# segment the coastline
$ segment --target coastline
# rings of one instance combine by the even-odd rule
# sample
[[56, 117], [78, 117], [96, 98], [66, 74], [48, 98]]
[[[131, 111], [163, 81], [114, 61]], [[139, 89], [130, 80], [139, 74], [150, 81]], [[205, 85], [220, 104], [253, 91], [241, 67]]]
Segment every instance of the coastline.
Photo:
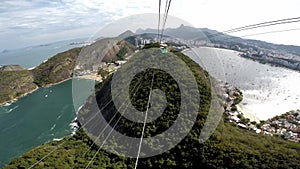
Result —
[[55, 85], [57, 85], [72, 79], [72, 77], [70, 77], [68, 78], [63, 80], [55, 83], [51, 83], [45, 86], [41, 87], [42, 88], [47, 88], [51, 87]]
[[27, 70], [32, 70], [36, 68], [38, 66], [33, 66], [35, 67], [27, 68]]
[[[214, 47], [200, 46], [200, 48], [207, 48], [214, 49], [222, 51], [231, 52], [235, 53], [240, 57], [256, 62], [262, 64], [266, 64], [273, 67], [277, 67], [282, 68], [286, 70], [299, 72], [300, 74], [300, 70], [299, 69], [295, 69], [290, 67], [278, 64], [263, 60], [260, 60], [255, 58], [243, 56], [244, 52], [239, 51], [230, 49]], [[191, 49], [186, 49], [189, 50], [193, 50]]]
[[[278, 65], [275, 65], [271, 63], [262, 63], [258, 60], [256, 60], [252, 58], [243, 57], [239, 54], [243, 53], [235, 50], [221, 48], [209, 47], [199, 47], [204, 49], [202, 50], [209, 50], [207, 49], [225, 52], [230, 55], [233, 55], [241, 59], [245, 59], [250, 61], [254, 64], [261, 65], [268, 68], [269, 67], [271, 68], [267, 70], [275, 70], [275, 69], [279, 71], [286, 72], [285, 74], [292, 73], [298, 74], [300, 72], [298, 71], [293, 69]], [[290, 107], [286, 106], [285, 110], [276, 111], [278, 112], [277, 114], [273, 112], [271, 113], [267, 110], [268, 111], [268, 115], [262, 115], [261, 111], [253, 111], [253, 109], [247, 105], [248, 106], [241, 104], [239, 106], [240, 109], [238, 109], [242, 112], [244, 111], [247, 117], [247, 118], [251, 118], [255, 119], [256, 122], [258, 120], [256, 119], [262, 120], [266, 120], [274, 117], [279, 114], [283, 114], [288, 111], [297, 109], [299, 107], [293, 106], [294, 107]], [[288, 97], [288, 94], [286, 97], [282, 96], [283, 98], [280, 100], [284, 101], [286, 101], [282, 99], [288, 98], [292, 98], [289, 96], [292, 96], [290, 93]], [[194, 48], [192, 49], [187, 49], [190, 50], [195, 50], [198, 48]], [[239, 72], [234, 72], [231, 74], [237, 73]], [[247, 97], [244, 99], [248, 99], [248, 95]], [[267, 94], [266, 97], [267, 98], [268, 98]], [[248, 111], [247, 109], [248, 107], [249, 109]], [[248, 92], [246, 91], [245, 91], [246, 93]], [[262, 103], [261, 106], [263, 106]], [[286, 88], [289, 89], [291, 88]], [[299, 90], [294, 90], [297, 91]], [[251, 111], [249, 111], [250, 110], [251, 108]]]
[[251, 119], [250, 120], [250, 121], [254, 121], [258, 123], [260, 123], [260, 119], [257, 117], [252, 113], [248, 111], [239, 104], [236, 105], [236, 106], [238, 110], [238, 111], [242, 112], [244, 117], [247, 118]]
[[[238, 111], [242, 113], [245, 118], [249, 118], [251, 120], [249, 121], [254, 121], [258, 123], [260, 122], [260, 119], [252, 113], [244, 108], [240, 103], [235, 105], [237, 107]], [[221, 51], [232, 52], [236, 54], [240, 57], [242, 56], [239, 55], [241, 52], [229, 49], [220, 48], [212, 47], [208, 47], [204, 46], [199, 48], [204, 48], [217, 50]], [[184, 50], [185, 52], [189, 51], [193, 51], [193, 50], [191, 47], [190, 49], [186, 49]]]
[[20, 96], [14, 98], [10, 100], [0, 103], [0, 107], [3, 106], [7, 106], [15, 102], [21, 98], [27, 96], [27, 95], [32, 93], [38, 90], [40, 87], [37, 86], [36, 88], [30, 91], [25, 93]]
[[0, 103], [0, 107], [3, 106], [7, 106], [14, 103], [15, 102], [24, 97], [36, 91], [41, 88], [47, 88], [60, 84], [69, 80], [73, 78], [71, 77], [69, 78], [68, 78], [56, 83], [52, 83], [42, 87], [38, 87], [38, 86], [34, 89], [21, 95], [21, 96], [16, 97], [10, 100]]

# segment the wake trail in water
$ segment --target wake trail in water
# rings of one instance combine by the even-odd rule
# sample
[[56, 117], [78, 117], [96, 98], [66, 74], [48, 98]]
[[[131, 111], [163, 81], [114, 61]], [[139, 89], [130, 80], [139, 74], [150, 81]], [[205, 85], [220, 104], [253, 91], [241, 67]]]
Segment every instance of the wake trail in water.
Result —
[[54, 130], [54, 129], [56, 126], [56, 124], [55, 124], [51, 127], [50, 131]]
[[19, 107], [18, 105], [14, 107], [5, 112], [7, 114], [11, 113], [13, 111]]

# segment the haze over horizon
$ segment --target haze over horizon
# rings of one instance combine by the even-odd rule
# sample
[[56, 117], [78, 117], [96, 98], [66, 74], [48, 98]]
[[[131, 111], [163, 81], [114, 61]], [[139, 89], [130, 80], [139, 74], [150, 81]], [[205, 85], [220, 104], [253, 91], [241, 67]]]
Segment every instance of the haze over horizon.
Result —
[[[119, 1], [115, 0], [108, 1], [98, 0], [83, 1], [77, 0], [62, 0], [44, 1], [40, 0], [36, 1], [24, 0], [3, 0], [0, 4], [0, 50], [20, 48], [64, 40], [90, 37], [105, 25], [111, 23], [115, 20], [135, 14], [148, 13], [158, 13], [158, 1], [134, 0]], [[213, 29], [221, 32], [230, 29], [257, 23], [287, 18], [291, 18], [300, 16], [299, 8], [300, 2], [296, 0], [288, 1], [289, 2], [267, 0], [262, 2], [257, 0], [247, 1], [229, 0], [225, 1], [215, 0], [208, 1], [208, 0], [195, 1], [189, 0], [177, 0], [172, 3], [169, 14], [182, 19], [190, 23], [195, 27]], [[269, 27], [230, 34], [234, 36], [241, 36], [279, 30], [298, 29], [294, 31], [252, 36], [248, 36], [245, 38], [261, 40], [273, 43], [300, 46], [300, 41], [299, 34], [300, 22], [295, 23]], [[158, 21], [154, 19], [155, 24]]]

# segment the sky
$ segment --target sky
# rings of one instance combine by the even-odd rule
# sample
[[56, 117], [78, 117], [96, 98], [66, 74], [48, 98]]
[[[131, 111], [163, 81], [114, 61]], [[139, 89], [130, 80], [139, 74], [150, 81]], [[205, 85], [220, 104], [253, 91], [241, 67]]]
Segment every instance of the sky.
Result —
[[[158, 0], [1, 0], [0, 5], [0, 52], [5, 49], [12, 49], [70, 39], [91, 37], [104, 26], [124, 17], [137, 14], [150, 13], [158, 13]], [[233, 0], [173, 0], [171, 6], [169, 14], [182, 19], [194, 26], [200, 28], [208, 28], [220, 31], [225, 31], [234, 28], [262, 22], [288, 18], [300, 17], [300, 0]], [[300, 23], [296, 23], [283, 25], [240, 32], [231, 34], [235, 36], [242, 36], [280, 30], [295, 29], [299, 29], [293, 31], [260, 35], [252, 36], [247, 36], [244, 38], [263, 40], [268, 42], [300, 46]], [[162, 0], [163, 4], [166, 1]]]

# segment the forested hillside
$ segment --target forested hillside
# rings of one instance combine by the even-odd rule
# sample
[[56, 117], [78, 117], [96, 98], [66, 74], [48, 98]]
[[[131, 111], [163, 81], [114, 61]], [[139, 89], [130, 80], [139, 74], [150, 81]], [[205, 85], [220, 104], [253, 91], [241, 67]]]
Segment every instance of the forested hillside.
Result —
[[[208, 111], [210, 107], [211, 89], [209, 85], [208, 74], [194, 62], [186, 56], [178, 52], [172, 51], [175, 55], [183, 60], [189, 67], [192, 71], [196, 79], [200, 96], [200, 104], [198, 116], [190, 132], [180, 143], [170, 150], [160, 155], [147, 158], [141, 158], [138, 164], [138, 168], [176, 168], [180, 169], [185, 168], [270, 168], [300, 168], [300, 144], [286, 141], [278, 137], [270, 137], [244, 130], [234, 126], [222, 120], [213, 135], [204, 143], [199, 143], [199, 136], [207, 116]], [[69, 136], [60, 141], [47, 143], [32, 150], [19, 157], [12, 160], [5, 168], [27, 168], [40, 160], [33, 168], [85, 168], [92, 159], [89, 168], [134, 168], [135, 159], [118, 156], [101, 149], [87, 136], [86, 131], [83, 127], [73, 136]], [[146, 71], [139, 75], [135, 76], [129, 91], [132, 103], [137, 109], [144, 110], [148, 100], [147, 99], [150, 90], [151, 78], [144, 79], [142, 87], [138, 91], [138, 95], [134, 95], [133, 85], [138, 83], [141, 78], [155, 75], [156, 87], [168, 93], [166, 96], [168, 99], [168, 106], [159, 120], [149, 124], [145, 133], [145, 138], [162, 132], [171, 125], [178, 115], [177, 111], [179, 107], [178, 102], [181, 94], [177, 87], [175, 82], [165, 73], [155, 69]], [[135, 124], [123, 118], [118, 125], [119, 131], [125, 134], [140, 137], [141, 127], [139, 123]], [[98, 105], [100, 106], [110, 98], [110, 92], [105, 92], [103, 96], [103, 91], [109, 89], [111, 78], [107, 78], [104, 82], [96, 86], [97, 90], [96, 95]], [[113, 104], [110, 104], [104, 113], [108, 121], [112, 116], [115, 109]], [[88, 116], [91, 101], [83, 107], [82, 118]]]

